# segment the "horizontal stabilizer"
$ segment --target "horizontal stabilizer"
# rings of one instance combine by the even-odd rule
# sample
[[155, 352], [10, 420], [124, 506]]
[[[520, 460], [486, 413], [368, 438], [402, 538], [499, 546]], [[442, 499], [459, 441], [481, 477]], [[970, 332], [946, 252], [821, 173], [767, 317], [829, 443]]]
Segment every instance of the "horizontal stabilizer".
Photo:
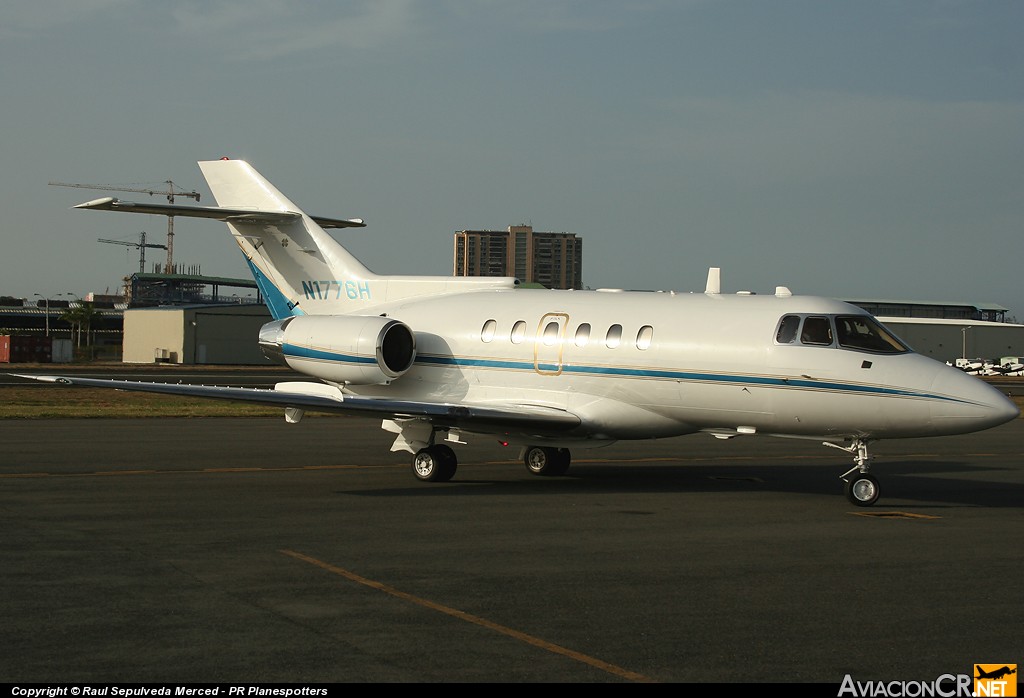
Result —
[[[183, 217], [207, 218], [226, 222], [245, 223], [263, 223], [282, 224], [300, 219], [302, 214], [298, 212], [257, 210], [150, 203], [138, 203], [123, 201], [113, 197], [105, 197], [76, 205], [72, 208], [95, 210], [115, 211]], [[322, 228], [366, 227], [363, 219], [338, 219], [315, 216], [309, 216]]]

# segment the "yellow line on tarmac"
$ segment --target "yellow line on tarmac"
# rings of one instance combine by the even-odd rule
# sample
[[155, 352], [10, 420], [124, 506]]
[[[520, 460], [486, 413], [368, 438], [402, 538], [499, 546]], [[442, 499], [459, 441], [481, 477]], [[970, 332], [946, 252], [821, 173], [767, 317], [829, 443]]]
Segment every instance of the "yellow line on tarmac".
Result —
[[291, 550], [279, 550], [280, 553], [308, 563], [355, 582], [410, 602], [486, 628], [544, 650], [570, 658], [618, 677], [637, 682], [654, 682], [650, 678], [578, 652], [574, 651], [468, 613], [412, 595], [377, 581], [371, 580], [339, 567]]
[[0, 473], [0, 479], [11, 478], [71, 478], [148, 475], [227, 474], [234, 474], [268, 472], [301, 472], [331, 470], [342, 470], [383, 467], [398, 467], [396, 466], [325, 465], [321, 466], [265, 467], [231, 467], [175, 470], [171, 469], [158, 470], [154, 469], [117, 470], [63, 473], [45, 472]]
[[847, 512], [853, 515], [867, 517], [891, 519], [909, 519], [932, 520], [941, 519], [941, 516], [899, 511], [857, 511], [853, 512]]

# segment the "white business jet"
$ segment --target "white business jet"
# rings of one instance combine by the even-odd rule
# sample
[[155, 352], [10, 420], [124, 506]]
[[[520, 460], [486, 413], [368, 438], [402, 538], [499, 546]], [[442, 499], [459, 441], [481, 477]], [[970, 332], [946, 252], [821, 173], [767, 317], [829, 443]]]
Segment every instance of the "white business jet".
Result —
[[245, 257], [275, 320], [262, 327], [258, 340], [267, 356], [321, 382], [287, 382], [260, 389], [117, 381], [53, 376], [33, 378], [69, 384], [228, 399], [283, 406], [287, 422], [299, 422], [305, 409], [382, 416], [384, 429], [397, 435], [391, 450], [412, 452], [413, 474], [422, 481], [443, 482], [454, 476], [458, 460], [452, 446], [476, 434], [520, 447], [526, 467], [536, 475], [564, 475], [570, 463], [570, 449], [603, 446], [616, 441], [670, 437], [701, 432], [723, 439], [755, 434], [814, 439], [851, 453], [856, 465], [842, 475], [847, 496], [854, 505], [869, 506], [879, 498], [879, 483], [869, 472], [869, 443], [878, 439], [959, 434], [991, 428], [1020, 414], [1009, 399], [974, 376], [915, 353], [867, 313], [849, 304], [825, 298], [796, 296], [782, 286], [773, 295], [721, 294], [717, 269], [711, 269], [704, 293], [527, 290], [513, 278], [382, 276], [369, 271], [323, 228], [363, 226], [363, 221], [309, 217], [244, 161], [226, 159], [199, 163], [218, 207], [139, 204], [104, 197], [76, 208], [212, 218], [225, 221]]

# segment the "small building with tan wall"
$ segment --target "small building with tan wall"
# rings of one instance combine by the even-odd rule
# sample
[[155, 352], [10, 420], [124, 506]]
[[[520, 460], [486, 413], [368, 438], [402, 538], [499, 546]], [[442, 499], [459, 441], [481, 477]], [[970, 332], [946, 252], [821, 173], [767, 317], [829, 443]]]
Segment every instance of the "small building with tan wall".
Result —
[[124, 318], [123, 361], [129, 363], [215, 364], [228, 365], [270, 365], [258, 347], [258, 334], [261, 327], [272, 319], [265, 305], [232, 305], [219, 306], [201, 305], [135, 309], [125, 310]]

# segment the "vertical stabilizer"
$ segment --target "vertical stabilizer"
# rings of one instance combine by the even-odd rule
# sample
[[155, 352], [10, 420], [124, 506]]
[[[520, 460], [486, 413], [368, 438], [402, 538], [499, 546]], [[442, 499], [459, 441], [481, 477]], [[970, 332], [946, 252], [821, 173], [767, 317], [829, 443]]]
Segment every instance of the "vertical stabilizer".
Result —
[[256, 213], [275, 213], [294, 214], [278, 221], [248, 220], [243, 216], [233, 216], [226, 221], [236, 242], [246, 257], [267, 304], [276, 319], [310, 312], [302, 305], [311, 298], [318, 301], [316, 312], [346, 312], [346, 300], [358, 300], [367, 294], [369, 280], [377, 277], [331, 237], [313, 220], [246, 162], [239, 160], [200, 161], [199, 165], [217, 203], [221, 208], [250, 210]]

